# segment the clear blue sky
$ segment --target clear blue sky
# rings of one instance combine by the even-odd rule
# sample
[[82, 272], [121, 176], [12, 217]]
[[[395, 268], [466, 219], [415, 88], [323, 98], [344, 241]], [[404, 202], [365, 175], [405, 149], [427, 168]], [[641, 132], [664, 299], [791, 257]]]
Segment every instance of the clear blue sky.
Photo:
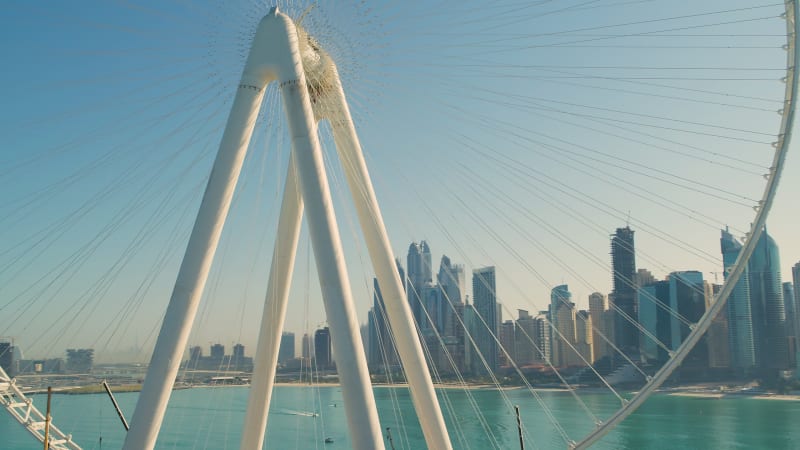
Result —
[[[395, 251], [404, 260], [409, 241], [427, 239], [437, 268], [442, 253], [466, 267], [468, 287], [472, 268], [497, 265], [499, 300], [510, 309], [545, 309], [552, 285], [568, 283], [580, 307], [592, 291], [611, 291], [609, 235], [628, 220], [636, 231], [638, 265], [661, 277], [674, 270], [698, 269], [711, 281], [720, 270], [719, 229], [728, 223], [738, 235], [750, 224], [779, 126], [785, 62], [782, 3], [568, 0], [557, 2], [425, 2], [350, 4], [323, 0], [306, 18], [306, 26], [332, 54], [339, 66]], [[66, 346], [94, 347], [102, 354], [129, 351], [144, 359], [167, 302], [256, 23], [268, 7], [260, 2], [93, 2], [42, 5], [13, 0], [0, 8], [0, 47], [4, 56], [0, 120], [0, 336], [13, 336], [30, 357], [61, 353]], [[192, 344], [243, 342], [252, 350], [263, 300], [288, 150], [280, 100], [274, 87], [268, 93], [192, 337]], [[373, 276], [337, 162], [329, 157], [329, 172], [360, 321], [365, 322]], [[781, 247], [784, 282], [791, 279], [789, 268], [800, 259], [800, 240], [797, 236], [800, 159], [792, 150], [768, 229]], [[304, 234], [299, 249], [287, 329], [301, 334], [325, 321], [310, 247]], [[281, 6], [297, 18], [305, 1]], [[321, 127], [326, 154], [333, 155], [325, 126]]]

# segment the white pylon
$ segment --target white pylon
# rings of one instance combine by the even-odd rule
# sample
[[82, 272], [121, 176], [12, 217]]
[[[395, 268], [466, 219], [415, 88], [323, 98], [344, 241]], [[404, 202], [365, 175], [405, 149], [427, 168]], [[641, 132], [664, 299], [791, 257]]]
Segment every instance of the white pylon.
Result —
[[[355, 449], [383, 449], [383, 441], [352, 298], [317, 132], [315, 115], [330, 119], [334, 128], [335, 138], [359, 212], [359, 217], [380, 284], [388, 286], [387, 307], [390, 323], [400, 331], [398, 349], [407, 371], [414, 401], [430, 449], [447, 449], [451, 447], [407, 303], [402, 299], [402, 286], [395, 270], [391, 250], [336, 71], [329, 59], [303, 31], [297, 29], [291, 19], [273, 8], [259, 24], [203, 201], [188, 246], [124, 446], [126, 450], [153, 449], [205, 283], [267, 84], [272, 81], [279, 81], [292, 141], [292, 156], [287, 179], [255, 364], [255, 370], [242, 444], [243, 449], [259, 449], [262, 445], [275, 371], [277, 353], [285, 312], [304, 203], [306, 212], [342, 387], [351, 440]], [[334, 109], [324, 109], [319, 102], [324, 96]], [[312, 111], [312, 100], [317, 102], [318, 110]]]
[[219, 240], [235, 187], [263, 98], [265, 85], [276, 77], [276, 65], [270, 61], [277, 57], [264, 42], [272, 42], [281, 38], [279, 34], [265, 27], [259, 27], [242, 77], [198, 213], [151, 359], [123, 447], [124, 450], [148, 450], [154, 448], [169, 399]]
[[274, 384], [280, 341], [283, 329], [296, 253], [303, 210], [303, 205], [296, 174], [296, 166], [292, 155], [288, 170], [280, 213], [277, 234], [280, 238], [276, 239], [270, 270], [268, 285], [254, 361], [253, 373], [249, 398], [247, 406], [240, 449], [261, 449], [266, 428], [266, 422]]
[[[428, 448], [446, 450], [452, 448], [411, 314], [395, 264], [390, 244], [336, 67], [328, 56], [302, 28], [298, 28], [301, 52], [312, 95], [312, 108], [317, 120], [328, 120], [332, 127], [335, 143], [358, 213], [360, 224], [377, 277], [382, 289], [391, 327], [394, 331], [397, 348], [404, 366], [414, 404], [421, 424]], [[241, 446], [241, 450], [260, 450], [264, 437], [282, 327], [291, 277], [291, 267], [275, 268], [274, 264], [293, 264], [294, 256], [286, 254], [290, 247], [296, 250], [296, 241], [283, 234], [300, 228], [300, 214], [295, 215], [291, 193], [285, 192], [262, 322]], [[290, 189], [291, 182], [287, 181], [286, 189]], [[336, 367], [342, 367], [339, 359]]]
[[330, 122], [336, 147], [358, 215], [359, 221], [382, 294], [387, 315], [395, 340], [395, 345], [403, 365], [414, 405], [429, 449], [451, 449], [451, 444], [418, 336], [411, 311], [395, 263], [389, 240], [361, 147], [336, 68], [332, 66], [334, 74], [330, 88], [319, 102], [318, 115]]
[[351, 441], [355, 449], [384, 449], [383, 440], [353, 301], [331, 195], [327, 178], [309, 93], [306, 74], [301, 59], [297, 32], [289, 17], [279, 15], [284, 21], [290, 44], [287, 50], [291, 50], [292, 64], [286, 68], [288, 73], [278, 77], [292, 143], [292, 150], [306, 213], [327, 318], [330, 328], [332, 345], [336, 358]]

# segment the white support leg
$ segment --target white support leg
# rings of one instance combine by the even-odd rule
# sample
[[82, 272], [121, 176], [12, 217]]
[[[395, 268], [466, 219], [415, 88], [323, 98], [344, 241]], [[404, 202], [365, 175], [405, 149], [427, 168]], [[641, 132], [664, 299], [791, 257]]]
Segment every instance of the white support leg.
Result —
[[303, 212], [303, 204], [299, 186], [297, 182], [296, 165], [292, 154], [288, 169], [269, 277], [265, 302], [255, 357], [252, 381], [248, 401], [240, 450], [260, 450], [263, 443], [272, 391], [274, 384], [279, 347], [285, 318]]
[[277, 68], [293, 61], [287, 54], [289, 29], [294, 35], [294, 26], [290, 19], [280, 13], [275, 8], [260, 21], [255, 35], [220, 146], [165, 316], [124, 445], [122, 450], [149, 450], [154, 448], [170, 395], [204, 288], [236, 184], [263, 98], [265, 86], [277, 76]]
[[299, 50], [296, 32], [289, 32], [289, 48], [293, 64], [279, 66], [278, 72], [283, 100], [292, 139], [294, 155], [319, 277], [342, 389], [351, 440], [355, 449], [383, 449], [384, 445], [372, 388], [349, 283], [345, 268], [345, 262], [318, 136]]
[[128, 450], [148, 450], [154, 447], [191, 329], [205, 285], [246, 152], [263, 98], [265, 82], [257, 84], [243, 79], [235, 98], [230, 115], [187, 248], [151, 359], [123, 449]]
[[380, 210], [338, 74], [335, 74], [333, 87], [326, 98], [321, 99], [318, 115], [330, 121], [336, 146], [355, 205], [362, 230], [381, 290], [391, 328], [395, 336], [396, 346], [404, 367], [414, 405], [429, 449], [442, 450], [452, 448], [450, 440], [414, 324], [414, 320], [405, 296], [403, 287], [393, 259], [393, 254]]

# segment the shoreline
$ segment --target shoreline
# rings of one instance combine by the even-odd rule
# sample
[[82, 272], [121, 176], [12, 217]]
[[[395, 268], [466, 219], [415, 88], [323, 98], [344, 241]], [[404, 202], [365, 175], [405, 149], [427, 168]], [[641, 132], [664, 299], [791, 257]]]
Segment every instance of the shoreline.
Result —
[[[488, 384], [449, 384], [434, 384], [434, 389], [439, 390], [502, 391], [524, 390], [526, 386], [504, 386], [498, 387]], [[57, 395], [75, 395], [104, 394], [106, 390], [100, 385], [84, 385], [82, 386], [71, 386], [53, 387], [52, 394]], [[191, 385], [176, 385], [172, 391], [194, 389], [250, 387], [250, 384], [195, 384]], [[341, 384], [337, 382], [311, 384], [295, 382], [275, 382], [274, 387], [335, 387], [340, 388]], [[141, 384], [126, 384], [124, 385], [109, 385], [114, 394], [141, 392]], [[408, 383], [400, 383], [396, 384], [373, 384], [373, 389], [402, 388], [408, 388]], [[534, 386], [533, 390], [537, 392], [570, 392], [571, 390], [566, 388], [546, 387], [538, 388]], [[38, 389], [24, 390], [25, 395], [35, 395], [47, 393], [47, 389]]]
[[[655, 394], [677, 397], [720, 400], [728, 399], [745, 398], [759, 400], [786, 401], [800, 401], [800, 395], [794, 394], [782, 394], [763, 392], [754, 392], [750, 393], [738, 391], [724, 392], [695, 390], [690, 388], [683, 390], [673, 388], [673, 390], [666, 391], [658, 390]], [[435, 384], [434, 389], [440, 390], [491, 391], [495, 390], [502, 391], [527, 390], [525, 386], [506, 386], [498, 387], [487, 384]], [[53, 388], [53, 394], [62, 395], [78, 395], [99, 394], [106, 393], [101, 386], [69, 386]], [[250, 384], [197, 384], [175, 386], [173, 390], [249, 387]], [[573, 389], [550, 387], [537, 388], [533, 387], [534, 392], [569, 392], [574, 391], [586, 393], [598, 393], [606, 390], [599, 390], [595, 387], [580, 387]], [[341, 387], [340, 383], [324, 383], [310, 384], [290, 382], [275, 382], [274, 387]], [[112, 385], [111, 389], [114, 394], [137, 392], [141, 391], [141, 385]], [[372, 389], [403, 388], [408, 388], [408, 383], [400, 383], [396, 384], [374, 384]], [[47, 392], [44, 388], [24, 392], [30, 395], [42, 394]]]
[[713, 391], [680, 390], [676, 391], [656, 391], [669, 396], [692, 398], [715, 399], [744, 398], [762, 400], [795, 401], [800, 401], [800, 395], [792, 394], [783, 394], [764, 392], [743, 392], [739, 391], [725, 392]]
[[[708, 399], [744, 398], [760, 400], [800, 401], [800, 393], [794, 392], [783, 394], [755, 389], [745, 385], [724, 387], [717, 385], [700, 385], [674, 386], [657, 390], [657, 394], [667, 396]], [[493, 390], [502, 391], [529, 390], [525, 385], [501, 386], [477, 382], [446, 382], [433, 385], [435, 390], [489, 391]], [[53, 394], [68, 395], [99, 394], [106, 393], [101, 384], [86, 379], [87, 383], [58, 386], [57, 381], [53, 387]], [[605, 388], [594, 386], [574, 386], [570, 388], [550, 384], [550, 385], [533, 386], [531, 390], [537, 392], [575, 392], [587, 394], [599, 394], [609, 391]], [[238, 379], [238, 382], [218, 383], [176, 384], [172, 390], [182, 390], [200, 388], [215, 388], [250, 387], [250, 382], [245, 383]], [[340, 388], [341, 384], [337, 381], [310, 384], [293, 381], [275, 381], [274, 387], [333, 387]], [[140, 392], [142, 385], [138, 383], [124, 382], [117, 384], [111, 383], [111, 389], [114, 394]], [[406, 383], [373, 383], [373, 389], [401, 388], [406, 389], [410, 386]], [[46, 393], [47, 389], [40, 385], [22, 390], [27, 394], [34, 395]], [[627, 396], [633, 392], [619, 391]]]

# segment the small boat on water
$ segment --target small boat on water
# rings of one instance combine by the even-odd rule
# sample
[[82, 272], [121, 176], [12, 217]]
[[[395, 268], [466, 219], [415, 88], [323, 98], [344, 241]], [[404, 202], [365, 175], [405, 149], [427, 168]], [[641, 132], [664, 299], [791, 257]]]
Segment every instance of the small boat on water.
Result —
[[327, 444], [335, 442], [333, 441], [335, 440], [331, 437], [327, 437], [324, 442]]

